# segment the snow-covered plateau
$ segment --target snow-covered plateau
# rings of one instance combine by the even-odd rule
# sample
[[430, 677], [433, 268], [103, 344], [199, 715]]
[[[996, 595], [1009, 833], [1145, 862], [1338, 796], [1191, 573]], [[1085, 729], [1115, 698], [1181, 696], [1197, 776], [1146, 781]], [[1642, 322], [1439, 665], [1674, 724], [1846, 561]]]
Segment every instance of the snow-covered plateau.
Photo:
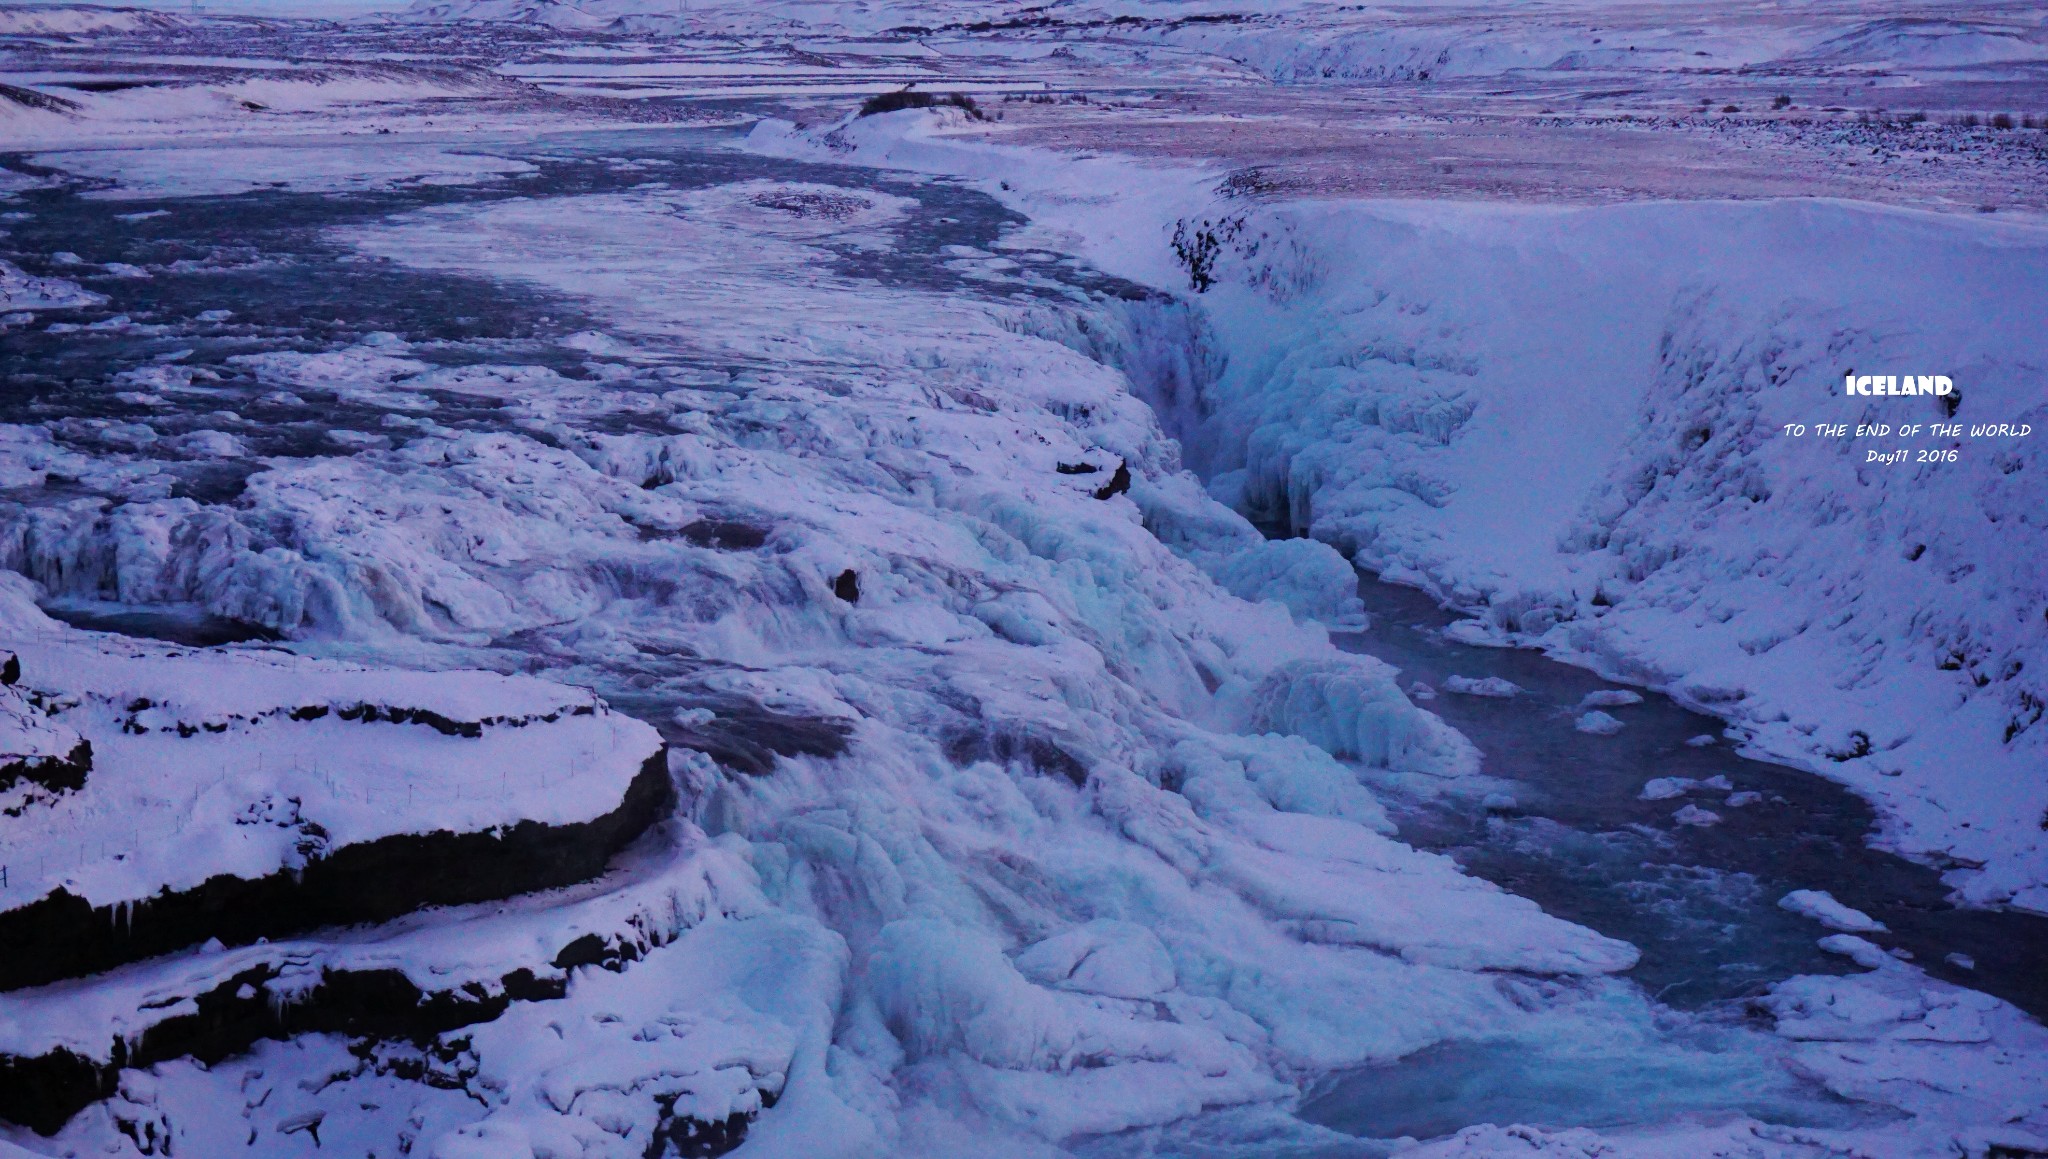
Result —
[[[848, 1156], [2001, 1157], [2048, 1154], [2048, 580], [2041, 428], [2048, 427], [2047, 25], [2024, 5], [1396, 8], [1329, 4], [430, 0], [346, 23], [67, 5], [0, 6], [0, 1155]], [[1945, 375], [1952, 395], [1861, 397], [1845, 378]], [[1390, 583], [1422, 591], [1455, 621], [1402, 612]], [[1393, 614], [1412, 652], [1375, 656]]]

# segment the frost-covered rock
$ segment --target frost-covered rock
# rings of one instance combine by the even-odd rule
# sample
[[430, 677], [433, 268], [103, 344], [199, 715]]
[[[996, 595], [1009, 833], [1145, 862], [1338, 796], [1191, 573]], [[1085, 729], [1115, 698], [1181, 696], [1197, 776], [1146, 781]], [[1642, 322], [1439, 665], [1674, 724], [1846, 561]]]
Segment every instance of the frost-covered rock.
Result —
[[[346, 936], [311, 934], [228, 948], [215, 938], [188, 950], [117, 968], [88, 982], [66, 982], [0, 994], [0, 1058], [17, 1081], [0, 1087], [0, 1115], [46, 1132], [55, 1130], [79, 1108], [105, 1095], [101, 1084], [127, 1067], [161, 1067], [193, 1051], [224, 1057], [335, 1019], [373, 1019], [397, 1037], [421, 1040], [499, 1017], [516, 1002], [553, 1001], [568, 993], [580, 967], [602, 966], [608, 971], [647, 956], [705, 921], [758, 916], [769, 911], [752, 872], [731, 847], [685, 832], [631, 849], [604, 877], [570, 891], [456, 907], [356, 931]], [[387, 1065], [433, 1064], [402, 1049]]]
[[[0, 689], [0, 801], [7, 816], [19, 816], [33, 804], [55, 800], [57, 796], [80, 788], [92, 766], [92, 746], [73, 729], [52, 719], [34, 695], [10, 686]], [[19, 663], [10, 653], [8, 663]]]
[[[746, 918], [713, 917], [649, 953], [628, 972], [578, 970], [560, 1001], [520, 1005], [470, 1034], [478, 1088], [495, 1093], [489, 1115], [434, 1142], [431, 1154], [448, 1157], [516, 1154], [523, 1145], [533, 1154], [622, 1155], [621, 1142], [630, 1139], [634, 1153], [720, 1154], [747, 1137], [749, 1122], [782, 1095], [793, 1075], [822, 1075], [835, 1011], [828, 998], [843, 984], [845, 944], [812, 923], [770, 913]], [[792, 1112], [822, 1126], [872, 1137], [872, 1127], [821, 1091], [801, 1093]]]

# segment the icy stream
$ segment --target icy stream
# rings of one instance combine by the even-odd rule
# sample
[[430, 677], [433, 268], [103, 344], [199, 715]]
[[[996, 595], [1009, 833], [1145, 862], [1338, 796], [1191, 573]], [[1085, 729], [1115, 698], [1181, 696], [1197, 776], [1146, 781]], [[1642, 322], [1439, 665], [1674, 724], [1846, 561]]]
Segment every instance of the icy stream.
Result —
[[[1630, 691], [1532, 651], [1473, 646], [1445, 637], [1453, 618], [1424, 593], [1361, 575], [1360, 593], [1374, 621], [1369, 631], [1337, 636], [1340, 645], [1398, 665], [1404, 688], [1418, 682], [1438, 691], [1428, 704], [1483, 751], [1482, 776], [1467, 783], [1371, 774], [1406, 842], [1451, 855], [1467, 870], [1541, 902], [1547, 910], [1635, 944], [1644, 953], [1629, 975], [1666, 1005], [1703, 1010], [1708, 1023], [1741, 1021], [1743, 1000], [1792, 975], [1853, 973], [1858, 967], [1817, 945], [1830, 929], [1777, 903], [1792, 890], [1822, 890], [1889, 927], [1864, 935], [1948, 980], [1998, 995], [2038, 1016], [2048, 1009], [2048, 921], [2028, 914], [1955, 908], [1935, 871], [1868, 846], [1874, 812], [1846, 789], [1804, 771], [1743, 757], [1717, 721], [1651, 692], [1635, 704], [1600, 704], [1597, 694]], [[1775, 1092], [1749, 1088], [1741, 1065], [1676, 1065], [1633, 1042], [1544, 1053], [1521, 1045], [1448, 1044], [1329, 1082], [1305, 1103], [1304, 1118], [1370, 1137], [1433, 1137], [1476, 1120], [1598, 1127], [1644, 1120], [1657, 1114], [1740, 1109], [1765, 1121], [1826, 1121], [1825, 1103], [1780, 1101]], [[1443, 690], [1458, 679], [1507, 681], [1520, 690], [1509, 696], [1460, 694]], [[1594, 705], [1623, 723], [1619, 731], [1599, 736], [1574, 725]], [[1656, 777], [1707, 782], [1720, 776], [1730, 788], [1697, 784], [1668, 798], [1645, 786]], [[1719, 819], [1703, 826], [1675, 820], [1689, 806]]]

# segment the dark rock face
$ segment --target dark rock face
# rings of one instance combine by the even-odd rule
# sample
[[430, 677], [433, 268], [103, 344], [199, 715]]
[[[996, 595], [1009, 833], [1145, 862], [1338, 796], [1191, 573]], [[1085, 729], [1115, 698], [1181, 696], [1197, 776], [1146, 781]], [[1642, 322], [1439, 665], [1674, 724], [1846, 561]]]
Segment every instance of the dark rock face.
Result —
[[[63, 757], [24, 758], [0, 764], [0, 793], [12, 788], [23, 781], [32, 782], [53, 793], [76, 791], [83, 787], [92, 766], [93, 756], [89, 741], [81, 740]], [[8, 816], [19, 816], [23, 809], [18, 807], [6, 810]]]
[[63, 1048], [32, 1058], [0, 1056], [0, 1118], [50, 1136], [81, 1109], [115, 1092], [121, 1070], [188, 1056], [210, 1064], [242, 1052], [261, 1039], [286, 1039], [304, 1033], [337, 1033], [378, 1040], [408, 1040], [425, 1048], [441, 1033], [497, 1018], [511, 1002], [559, 998], [566, 992], [566, 979], [540, 979], [524, 968], [503, 977], [495, 994], [478, 987], [446, 992], [422, 992], [400, 970], [330, 971], [298, 1002], [278, 1003], [262, 988], [277, 972], [270, 966], [242, 971], [193, 999], [198, 1010], [157, 1023], [134, 1040], [114, 1039], [109, 1062], [98, 1062]]
[[837, 597], [849, 603], [857, 603], [860, 597], [860, 589], [858, 575], [854, 570], [848, 569], [840, 574], [834, 581], [833, 590]]
[[76, 102], [44, 93], [34, 89], [8, 84], [0, 83], [0, 99], [23, 107], [61, 113], [76, 112], [80, 106]]
[[114, 907], [97, 907], [61, 888], [28, 905], [0, 915], [0, 990], [14, 989], [97, 972], [216, 938], [229, 945], [242, 945], [326, 926], [385, 921], [425, 906], [467, 904], [576, 883], [600, 875], [610, 857], [666, 814], [674, 799], [664, 750], [647, 759], [614, 811], [588, 822], [557, 826], [527, 820], [495, 832], [400, 835], [332, 850], [295, 873], [282, 871], [255, 880], [219, 875], [191, 889]]
[[1046, 737], [1009, 729], [997, 729], [989, 732], [963, 731], [951, 736], [945, 744], [948, 759], [961, 766], [987, 759], [999, 764], [1020, 763], [1040, 773], [1064, 777], [1078, 787], [1086, 785], [1089, 771], [1085, 763]]
[[702, 703], [717, 714], [714, 719], [692, 726], [665, 725], [663, 738], [673, 745], [703, 752], [731, 771], [757, 776], [773, 773], [777, 757], [807, 755], [830, 759], [838, 756], [847, 749], [853, 725], [848, 721], [780, 713], [751, 701], [726, 696]]
[[681, 527], [679, 535], [692, 545], [719, 550], [752, 550], [763, 545], [768, 537], [765, 529], [738, 522], [723, 520], [700, 520]]
[[1106, 500], [1118, 494], [1129, 492], [1132, 481], [1132, 476], [1126, 463], [1120, 462], [1109, 481], [1092, 493], [1097, 500]]
[[745, 1139], [752, 1116], [735, 1113], [719, 1120], [705, 1121], [691, 1116], [671, 1117], [665, 1114], [654, 1132], [644, 1153], [648, 1159], [714, 1159], [736, 1149]]

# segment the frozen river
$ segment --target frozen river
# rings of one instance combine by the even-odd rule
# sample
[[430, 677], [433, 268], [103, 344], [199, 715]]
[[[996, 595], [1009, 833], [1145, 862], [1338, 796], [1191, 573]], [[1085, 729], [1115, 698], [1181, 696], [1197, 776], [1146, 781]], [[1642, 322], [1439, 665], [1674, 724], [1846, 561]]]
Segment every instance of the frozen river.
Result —
[[[1773, 986], [1804, 975], [1850, 985], [1850, 962], [1816, 945], [1828, 929], [1777, 904], [1791, 890], [1823, 890], [1888, 927], [1874, 938], [1933, 981], [1879, 971], [1901, 1026], [1981, 989], [2037, 1015], [2048, 1007], [2048, 920], [1951, 907], [1935, 872], [1868, 848], [1872, 810], [1816, 775], [1739, 756], [1718, 722], [1528, 652], [1459, 645], [1424, 596], [1365, 580], [1370, 629], [1326, 638], [1315, 618], [1349, 624], [1349, 565], [1320, 545], [1273, 543], [1203, 494], [1121, 372], [1141, 359], [1198, 359], [1191, 308], [1058, 253], [1024, 218], [962, 182], [750, 155], [724, 130], [665, 130], [466, 141], [433, 163], [488, 157], [485, 173], [330, 189], [298, 145], [222, 170], [176, 151], [0, 157], [18, 173], [100, 174], [9, 200], [0, 259], [104, 299], [15, 319], [0, 334], [0, 406], [17, 482], [1, 497], [11, 566], [38, 581], [41, 607], [74, 626], [196, 645], [250, 643], [403, 668], [493, 667], [584, 685], [664, 732], [683, 799], [672, 842], [553, 912], [553, 927], [614, 948], [566, 967], [565, 992], [393, 1063], [365, 1042], [309, 1033], [204, 1067], [174, 1060], [72, 1122], [67, 1142], [136, 1137], [142, 1115], [200, 1155], [261, 1137], [274, 1154], [457, 1138], [484, 1109], [536, 1140], [583, 1130], [589, 1154], [717, 1153], [757, 1130], [935, 1155], [996, 1136], [1106, 1156], [1130, 1153], [1365, 1156], [1481, 1123], [1885, 1132], [1907, 1113], [1794, 1054], [1808, 1038], [1773, 1033]], [[666, 873], [708, 881], [665, 900], [663, 925], [605, 900]], [[1512, 682], [1514, 696], [1459, 695], [1457, 678]], [[1596, 706], [1620, 726], [1599, 736], [1574, 725]], [[1942, 1040], [1973, 1049], [1993, 1035], [1974, 1023]]]

